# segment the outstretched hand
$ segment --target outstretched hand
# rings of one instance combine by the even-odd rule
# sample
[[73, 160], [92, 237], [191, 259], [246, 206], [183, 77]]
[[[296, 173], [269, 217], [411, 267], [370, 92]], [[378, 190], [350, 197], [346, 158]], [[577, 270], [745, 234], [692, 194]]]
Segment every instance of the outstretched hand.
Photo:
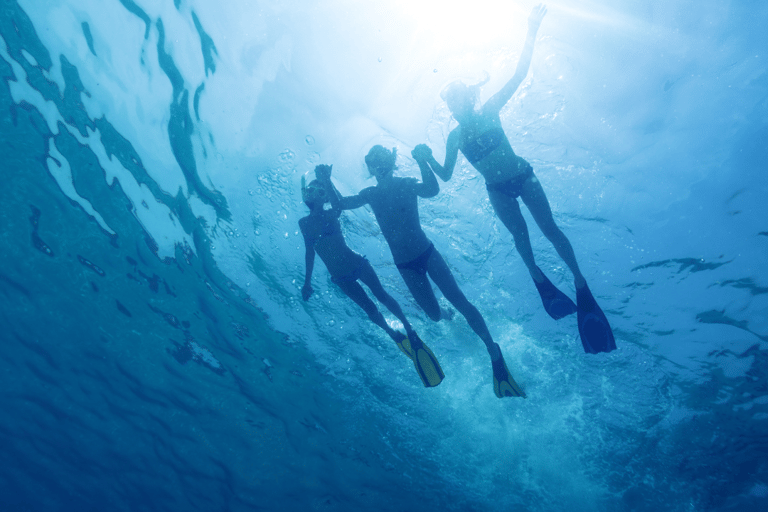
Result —
[[432, 157], [432, 150], [425, 144], [418, 144], [411, 152], [412, 157], [417, 161], [426, 160]]
[[313, 293], [313, 289], [311, 285], [305, 284], [302, 289], [302, 296], [304, 301], [307, 301]]
[[316, 166], [315, 171], [316, 178], [321, 181], [326, 181], [330, 179], [332, 171], [332, 165], [321, 164]]
[[537, 31], [547, 11], [547, 7], [543, 4], [537, 4], [532, 10], [529, 16], [528, 21], [529, 30]]

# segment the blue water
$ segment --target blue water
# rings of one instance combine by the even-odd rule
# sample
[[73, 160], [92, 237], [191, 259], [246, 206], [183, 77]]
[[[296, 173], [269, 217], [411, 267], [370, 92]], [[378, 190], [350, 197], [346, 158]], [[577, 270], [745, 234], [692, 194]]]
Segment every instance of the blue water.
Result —
[[[407, 358], [334, 286], [318, 261], [311, 301], [301, 301], [304, 250], [296, 221], [307, 212], [298, 192], [301, 176], [319, 163], [333, 163], [335, 185], [347, 195], [371, 184], [362, 159], [372, 144], [398, 145], [400, 175], [419, 176], [409, 150], [426, 141], [440, 159], [452, 120], [438, 93], [451, 80], [479, 81], [487, 71], [486, 100], [511, 76], [522, 45], [529, 2], [464, 3], [388, 0], [369, 5], [349, 0], [318, 2], [163, 0], [1, 0], [0, 5], [0, 411], [0, 511], [239, 511], [243, 510], [398, 511], [743, 511], [768, 509], [768, 179], [768, 8], [758, 1], [553, 2], [539, 32], [530, 73], [501, 116], [515, 151], [532, 163], [596, 297], [613, 325], [619, 351], [584, 355], [573, 316], [556, 322], [547, 316], [508, 233], [493, 215], [482, 181], [463, 159], [437, 197], [419, 204], [426, 232], [444, 256], [469, 299], [481, 310], [528, 400], [495, 398], [485, 349], [463, 319], [431, 323], [409, 296], [369, 210], [344, 213], [342, 224], [349, 245], [366, 256], [442, 363], [447, 378], [438, 388], [424, 389]], [[575, 296], [570, 274], [525, 210], [539, 266], [570, 296]]]

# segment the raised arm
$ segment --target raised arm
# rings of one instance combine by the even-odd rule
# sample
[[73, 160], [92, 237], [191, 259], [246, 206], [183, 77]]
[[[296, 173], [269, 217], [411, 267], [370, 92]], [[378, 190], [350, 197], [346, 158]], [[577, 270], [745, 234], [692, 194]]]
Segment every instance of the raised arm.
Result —
[[483, 113], [497, 114], [513, 95], [527, 75], [530, 65], [535, 42], [536, 35], [542, 20], [547, 11], [546, 6], [539, 4], [532, 9], [528, 19], [528, 31], [525, 43], [513, 77], [506, 83], [504, 87], [487, 101], [483, 107]]
[[439, 185], [435, 177], [434, 167], [442, 168], [436, 161], [432, 155], [431, 149], [426, 144], [419, 144], [411, 152], [412, 156], [416, 161], [419, 166], [423, 180], [417, 186], [416, 191], [418, 196], [428, 198], [433, 197], [439, 193]]
[[418, 196], [428, 198], [436, 196], [439, 192], [439, 185], [431, 167], [425, 156], [429, 154], [431, 159], [434, 160], [431, 156], [431, 149], [423, 143], [417, 146], [412, 151], [412, 155], [417, 162], [421, 171], [422, 181], [416, 185], [416, 192]]
[[341, 196], [331, 181], [332, 165], [326, 165], [322, 164], [315, 167], [315, 174], [317, 178], [324, 186], [331, 205], [331, 210], [340, 216], [341, 212]]
[[422, 161], [426, 163], [434, 173], [442, 180], [446, 182], [451, 178], [457, 161], [459, 146], [459, 127], [449, 133], [446, 149], [446, 157], [444, 165], [440, 165], [434, 157], [430, 148], [424, 144], [420, 144], [412, 151], [412, 155], [420, 165]]

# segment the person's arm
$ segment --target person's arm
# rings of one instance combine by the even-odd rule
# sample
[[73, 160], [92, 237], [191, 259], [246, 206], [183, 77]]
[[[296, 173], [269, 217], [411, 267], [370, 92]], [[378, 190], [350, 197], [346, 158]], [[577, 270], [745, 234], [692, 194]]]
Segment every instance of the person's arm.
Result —
[[306, 234], [303, 221], [306, 219], [301, 219], [299, 223], [304, 238], [305, 246], [305, 281], [302, 290], [302, 294], [303, 300], [307, 301], [313, 293], [313, 289], [311, 285], [311, 277], [313, 272], [315, 256], [314, 245]]
[[458, 158], [459, 142], [459, 136], [458, 127], [449, 134], [446, 147], [446, 156], [444, 165], [440, 165], [434, 157], [430, 148], [423, 144], [418, 145], [412, 152], [413, 156], [420, 165], [422, 160], [426, 162], [434, 173], [442, 180], [446, 182], [451, 178]]
[[352, 196], [339, 196], [341, 209], [344, 210], [356, 209], [365, 205], [369, 202], [367, 198], [366, 190], [369, 189], [363, 189], [359, 194]]
[[547, 11], [546, 7], [542, 3], [533, 8], [528, 19], [528, 31], [525, 43], [513, 77], [507, 83], [504, 87], [487, 101], [483, 107], [483, 113], [497, 114], [501, 109], [511, 98], [527, 75], [530, 65], [535, 42], [536, 34], [543, 18]]
[[331, 211], [340, 216], [342, 211], [341, 204], [341, 195], [333, 184], [331, 180], [332, 165], [318, 165], [315, 169], [315, 173], [318, 180], [324, 185], [331, 204]]
[[412, 155], [416, 160], [421, 171], [422, 179], [416, 186], [416, 192], [418, 196], [428, 198], [436, 196], [439, 192], [439, 185], [432, 168], [429, 163], [426, 157], [428, 153], [430, 159], [435, 160], [431, 155], [431, 149], [424, 144], [420, 144], [412, 151]]

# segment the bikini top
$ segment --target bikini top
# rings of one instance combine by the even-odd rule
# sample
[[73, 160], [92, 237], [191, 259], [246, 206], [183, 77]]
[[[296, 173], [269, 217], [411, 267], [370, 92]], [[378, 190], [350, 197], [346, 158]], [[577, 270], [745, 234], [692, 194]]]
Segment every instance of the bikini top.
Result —
[[497, 148], [506, 137], [505, 133], [501, 127], [492, 127], [479, 136], [464, 143], [463, 147], [461, 148], [462, 152], [470, 163], [475, 164], [482, 160]]

